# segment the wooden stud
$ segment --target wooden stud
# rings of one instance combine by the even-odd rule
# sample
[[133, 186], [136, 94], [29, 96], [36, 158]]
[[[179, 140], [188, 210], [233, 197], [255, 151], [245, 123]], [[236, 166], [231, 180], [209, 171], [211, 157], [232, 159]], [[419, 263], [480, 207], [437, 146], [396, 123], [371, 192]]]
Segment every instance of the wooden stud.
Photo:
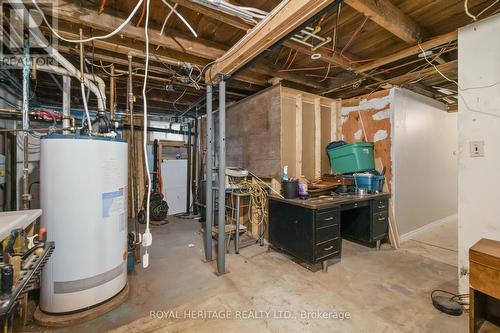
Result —
[[319, 97], [314, 99], [314, 122], [315, 126], [314, 141], [315, 139], [314, 146], [315, 150], [314, 155], [314, 178], [320, 178], [321, 176], [321, 118], [321, 101]]
[[295, 108], [296, 106], [295, 139], [295, 150], [296, 154], [295, 169], [297, 178], [302, 175], [302, 115], [303, 107], [302, 94], [298, 94], [296, 97], [296, 101]]

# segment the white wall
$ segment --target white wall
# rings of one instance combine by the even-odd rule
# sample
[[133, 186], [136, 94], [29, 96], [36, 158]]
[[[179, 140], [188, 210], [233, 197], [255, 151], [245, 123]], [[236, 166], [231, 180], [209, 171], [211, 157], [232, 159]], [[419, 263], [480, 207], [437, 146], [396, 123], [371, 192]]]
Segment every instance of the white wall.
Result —
[[[498, 191], [500, 187], [500, 121], [500, 14], [459, 29], [458, 57], [459, 63], [459, 92], [462, 97], [459, 100], [459, 179], [458, 192], [459, 208], [458, 212], [459, 228], [459, 284], [460, 292], [468, 292], [468, 249], [482, 237], [500, 240], [500, 205]], [[484, 141], [485, 157], [471, 157], [469, 145], [471, 141]]]
[[404, 89], [397, 88], [394, 92], [394, 99], [392, 104], [393, 120], [393, 152], [394, 180], [393, 187], [395, 214], [402, 240], [425, 229], [430, 224], [456, 218], [457, 208], [457, 114], [445, 112], [445, 104]]

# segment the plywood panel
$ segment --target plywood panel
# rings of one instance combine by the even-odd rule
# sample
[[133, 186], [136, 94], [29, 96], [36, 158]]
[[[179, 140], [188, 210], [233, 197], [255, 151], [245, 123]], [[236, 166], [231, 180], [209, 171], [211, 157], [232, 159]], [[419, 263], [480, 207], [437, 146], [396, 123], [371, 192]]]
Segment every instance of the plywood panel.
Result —
[[281, 170], [281, 147], [280, 143], [281, 129], [281, 109], [280, 86], [278, 85], [270, 88], [228, 107], [226, 114], [226, 132], [227, 166], [241, 167], [249, 170], [258, 176], [269, 177], [279, 177]]

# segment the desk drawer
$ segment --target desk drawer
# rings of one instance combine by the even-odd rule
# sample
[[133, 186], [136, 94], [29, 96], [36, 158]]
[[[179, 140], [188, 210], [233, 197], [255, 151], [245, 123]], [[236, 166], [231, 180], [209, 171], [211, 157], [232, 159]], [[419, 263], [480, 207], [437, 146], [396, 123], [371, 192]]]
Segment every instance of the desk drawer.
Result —
[[343, 204], [341, 207], [342, 211], [358, 208], [362, 207], [366, 207], [370, 205], [370, 200], [365, 200], [367, 201], [361, 201], [348, 204]]
[[324, 259], [329, 256], [333, 256], [338, 255], [340, 254], [341, 244], [341, 239], [342, 238], [338, 237], [336, 238], [328, 241], [317, 245], [315, 250], [316, 254], [316, 261], [319, 261]]
[[331, 225], [340, 224], [340, 213], [338, 209], [333, 209], [335, 210], [319, 211], [317, 212], [316, 219], [316, 228], [322, 228]]
[[330, 240], [340, 237], [340, 224], [336, 224], [328, 225], [328, 226], [316, 229], [316, 244], [317, 244]]
[[388, 198], [379, 198], [381, 199], [376, 199], [372, 201], [373, 212], [375, 213], [387, 211], [388, 209]]
[[376, 239], [377, 238], [386, 234], [387, 233], [388, 225], [388, 216], [387, 211], [382, 211], [384, 212], [380, 212], [373, 215], [372, 238]]

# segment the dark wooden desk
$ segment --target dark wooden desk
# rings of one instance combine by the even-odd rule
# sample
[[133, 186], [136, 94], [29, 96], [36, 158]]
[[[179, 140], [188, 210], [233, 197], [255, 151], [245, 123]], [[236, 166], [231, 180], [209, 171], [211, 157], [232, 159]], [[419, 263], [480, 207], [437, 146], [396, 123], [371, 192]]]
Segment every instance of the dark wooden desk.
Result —
[[469, 270], [470, 300], [470, 333], [478, 332], [485, 320], [486, 320], [496, 325], [500, 325], [500, 242], [488, 239], [482, 239], [469, 249]]
[[390, 195], [385, 193], [362, 196], [353, 195], [349, 196], [321, 197], [306, 200], [294, 199], [285, 199], [273, 196], [269, 198], [269, 240], [272, 246], [282, 250], [307, 263], [306, 267], [314, 270], [315, 264], [321, 264], [326, 271], [329, 259], [340, 259], [342, 238], [349, 239], [368, 246], [380, 246], [380, 241], [387, 237], [388, 223], [388, 200]]

